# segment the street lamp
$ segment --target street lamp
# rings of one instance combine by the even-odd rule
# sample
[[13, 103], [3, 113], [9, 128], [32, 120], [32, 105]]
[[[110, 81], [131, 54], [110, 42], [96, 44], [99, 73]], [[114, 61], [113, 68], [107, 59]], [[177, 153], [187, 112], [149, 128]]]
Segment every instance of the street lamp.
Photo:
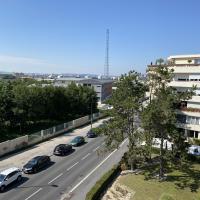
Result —
[[91, 128], [92, 130], [93, 117], [93, 107], [92, 109], [93, 105], [93, 95], [91, 98], [91, 119], [90, 117]]

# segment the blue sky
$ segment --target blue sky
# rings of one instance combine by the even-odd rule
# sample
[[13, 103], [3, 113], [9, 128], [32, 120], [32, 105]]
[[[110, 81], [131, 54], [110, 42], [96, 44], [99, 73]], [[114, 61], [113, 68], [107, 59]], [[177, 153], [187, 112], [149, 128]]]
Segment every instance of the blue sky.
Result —
[[128, 72], [133, 69], [140, 72], [145, 72], [146, 65], [158, 58], [176, 54], [187, 54], [200, 53], [200, 0], [0, 0], [0, 71], [64, 73], [88, 73], [103, 74], [105, 57], [105, 45], [106, 29], [110, 28], [110, 74], [117, 75]]

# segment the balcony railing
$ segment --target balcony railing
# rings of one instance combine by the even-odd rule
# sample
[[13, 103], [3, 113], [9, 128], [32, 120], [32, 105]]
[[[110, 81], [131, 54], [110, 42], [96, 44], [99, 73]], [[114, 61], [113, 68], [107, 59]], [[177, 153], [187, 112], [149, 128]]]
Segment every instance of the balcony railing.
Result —
[[184, 107], [180, 108], [181, 111], [194, 112], [200, 112], [200, 109], [198, 108]]
[[[200, 64], [188, 64], [190, 63], [184, 64], [175, 64], [171, 63], [173, 64], [169, 63], [171, 64], [165, 64], [162, 66], [169, 67], [184, 67], [182, 66], [186, 67], [199, 66], [200, 66]], [[155, 67], [158, 67], [163, 65], [151, 64], [153, 65], [148, 65], [148, 67], [153, 67], [151, 68]]]

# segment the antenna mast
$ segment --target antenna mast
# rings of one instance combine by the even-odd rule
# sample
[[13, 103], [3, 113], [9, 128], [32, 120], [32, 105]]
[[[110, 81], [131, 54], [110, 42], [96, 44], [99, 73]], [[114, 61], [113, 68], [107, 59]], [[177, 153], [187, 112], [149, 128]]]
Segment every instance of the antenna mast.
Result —
[[104, 75], [107, 79], [109, 76], [109, 29], [107, 29], [106, 32], [106, 49], [105, 62], [104, 71]]

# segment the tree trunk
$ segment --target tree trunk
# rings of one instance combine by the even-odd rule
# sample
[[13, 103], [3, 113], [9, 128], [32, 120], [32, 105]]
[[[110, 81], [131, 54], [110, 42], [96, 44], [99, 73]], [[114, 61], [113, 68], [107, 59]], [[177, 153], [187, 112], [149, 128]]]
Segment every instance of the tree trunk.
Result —
[[164, 175], [164, 163], [163, 152], [164, 154], [163, 149], [163, 145], [164, 141], [163, 134], [161, 134], [161, 138], [160, 151], [160, 168], [159, 175], [159, 179], [162, 180]]

